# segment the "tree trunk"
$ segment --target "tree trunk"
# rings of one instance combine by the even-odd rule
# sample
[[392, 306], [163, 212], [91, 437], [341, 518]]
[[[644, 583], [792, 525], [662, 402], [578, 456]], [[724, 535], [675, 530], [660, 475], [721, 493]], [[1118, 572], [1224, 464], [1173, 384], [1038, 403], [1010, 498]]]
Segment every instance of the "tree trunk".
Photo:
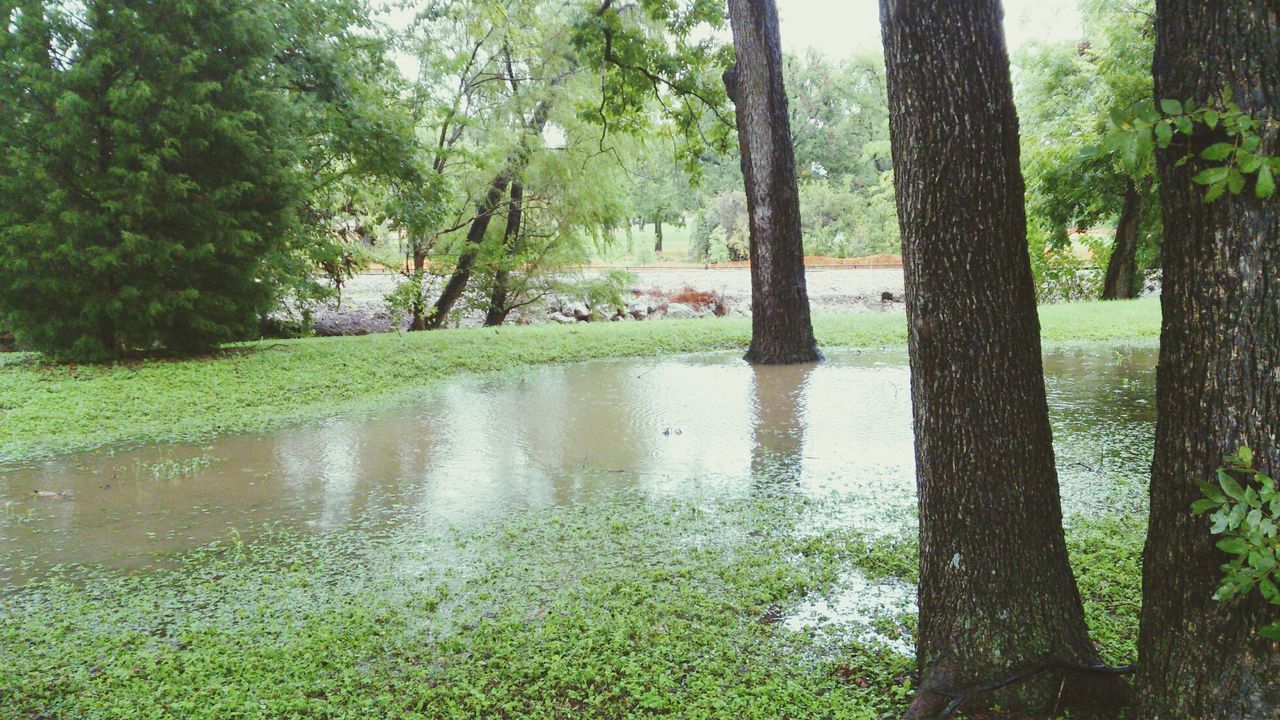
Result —
[[1140, 280], [1136, 265], [1136, 256], [1146, 195], [1150, 188], [1150, 180], [1145, 181], [1145, 187], [1141, 188], [1130, 178], [1126, 184], [1121, 213], [1117, 225], [1114, 244], [1105, 277], [1102, 300], [1127, 299], [1137, 297], [1140, 291]]
[[486, 316], [484, 325], [488, 327], [498, 326], [504, 323], [509, 312], [508, 304], [509, 296], [509, 270], [506, 265], [516, 254], [522, 222], [523, 186], [521, 181], [517, 180], [511, 183], [507, 222], [504, 232], [504, 240], [503, 255], [495, 272]]
[[[920, 569], [917, 661], [921, 677], [908, 717], [933, 719], [949, 699], [939, 692], [963, 690], [1048, 659], [1091, 665], [1100, 663], [1085, 626], [1081, 600], [1068, 562], [1044, 384], [1038, 319], [1028, 251], [1018, 129], [998, 0], [880, 0], [897, 197], [904, 257], [920, 521]], [[1113, 677], [1074, 674], [1068, 677], [1043, 676], [973, 700], [1046, 715], [1062, 698], [1111, 700], [1123, 686]]]
[[737, 63], [724, 76], [729, 95], [735, 104], [741, 159], [750, 223], [750, 259], [752, 286], [752, 337], [746, 359], [750, 363], [783, 364], [821, 360], [812, 328], [806, 285], [797, 184], [782, 69], [778, 20], [774, 0], [728, 0]]
[[655, 233], [655, 243], [654, 252], [662, 252], [663, 247], [662, 221], [661, 216], [657, 216], [654, 221]]
[[488, 191], [477, 207], [477, 214], [469, 229], [463, 251], [460, 255], [455, 269], [438, 299], [427, 321], [428, 329], [435, 329], [443, 326], [456, 302], [462, 295], [468, 282], [493, 213], [498, 207], [509, 183], [518, 178], [528, 164], [532, 150], [531, 139], [540, 136], [545, 129], [550, 110], [550, 102], [542, 101], [535, 107], [532, 120], [526, 125], [524, 134], [518, 145], [507, 158], [503, 168], [493, 180]]
[[464, 292], [494, 212], [500, 204], [510, 179], [508, 171], [504, 169], [492, 182], [486, 194], [477, 205], [477, 214], [468, 231], [463, 251], [459, 256], [455, 268], [426, 320], [426, 329], [438, 329], [444, 325], [453, 307]]
[[[1144, 599], [1139, 644], [1138, 717], [1143, 719], [1192, 718], [1275, 720], [1280, 707], [1280, 644], [1260, 639], [1256, 630], [1277, 614], [1255, 594], [1241, 602], [1221, 603], [1212, 598], [1228, 556], [1217, 550], [1206, 518], [1193, 515], [1188, 508], [1201, 495], [1195, 481], [1213, 482], [1224, 453], [1248, 443], [1261, 471], [1280, 473], [1280, 210], [1276, 199], [1258, 200], [1250, 182], [1243, 193], [1204, 203], [1204, 189], [1190, 179], [1207, 165], [1197, 160], [1178, 167], [1179, 158], [1225, 138], [1197, 127], [1194, 146], [1175, 146], [1157, 154], [1165, 228], [1162, 297], [1164, 318], [1158, 374], [1156, 443], [1152, 469], [1150, 526], [1144, 557]], [[1157, 3], [1154, 75], [1157, 98], [1195, 99], [1200, 105], [1231, 87], [1238, 105], [1262, 124], [1263, 153], [1280, 153], [1280, 134], [1274, 125], [1280, 100], [1280, 27], [1274, 0], [1161, 0]]]

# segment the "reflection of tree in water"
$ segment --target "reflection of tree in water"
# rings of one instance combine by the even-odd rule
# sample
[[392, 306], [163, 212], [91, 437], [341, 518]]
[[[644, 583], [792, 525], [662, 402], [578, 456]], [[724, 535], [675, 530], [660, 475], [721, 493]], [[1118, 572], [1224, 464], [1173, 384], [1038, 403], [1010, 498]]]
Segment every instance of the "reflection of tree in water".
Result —
[[816, 363], [799, 365], [769, 366], [756, 365], [752, 367], [753, 421], [753, 439], [751, 455], [751, 471], [754, 487], [758, 490], [787, 490], [798, 487], [803, 467], [806, 390]]

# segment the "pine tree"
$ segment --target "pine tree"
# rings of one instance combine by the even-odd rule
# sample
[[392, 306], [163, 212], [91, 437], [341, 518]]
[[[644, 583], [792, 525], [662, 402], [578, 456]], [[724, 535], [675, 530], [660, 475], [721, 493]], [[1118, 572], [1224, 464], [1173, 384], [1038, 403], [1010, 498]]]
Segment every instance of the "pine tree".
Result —
[[296, 224], [296, 160], [287, 134], [288, 98], [270, 82], [276, 36], [268, 8], [248, 0], [144, 2], [89, 0], [73, 15], [61, 4], [27, 0], [0, 19], [9, 30], [0, 49], [0, 280], [0, 309], [21, 341], [55, 356], [95, 360], [158, 347], [192, 353], [250, 333], [273, 299], [272, 283], [263, 281], [267, 264]]

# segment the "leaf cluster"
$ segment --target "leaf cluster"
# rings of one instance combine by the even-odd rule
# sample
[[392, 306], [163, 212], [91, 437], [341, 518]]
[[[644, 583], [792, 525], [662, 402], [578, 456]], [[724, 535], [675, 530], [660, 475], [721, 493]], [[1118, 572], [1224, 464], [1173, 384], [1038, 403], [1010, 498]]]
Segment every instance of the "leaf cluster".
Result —
[[[1224, 466], [1217, 471], [1217, 485], [1202, 481], [1198, 484], [1204, 497], [1193, 503], [1192, 510], [1197, 514], [1208, 514], [1212, 522], [1211, 533], [1222, 536], [1215, 545], [1232, 558], [1222, 566], [1224, 577], [1214, 596], [1219, 601], [1231, 601], [1248, 595], [1256, 589], [1268, 603], [1280, 607], [1280, 517], [1280, 492], [1274, 479], [1253, 467], [1253, 451], [1247, 446], [1224, 457]], [[1260, 628], [1260, 635], [1272, 640], [1280, 640], [1280, 619]]]
[[1151, 155], [1155, 149], [1181, 148], [1184, 152], [1175, 163], [1181, 166], [1198, 159], [1206, 166], [1191, 178], [1193, 182], [1205, 188], [1204, 202], [1212, 202], [1228, 191], [1233, 195], [1239, 195], [1246, 189], [1248, 176], [1254, 176], [1253, 195], [1266, 200], [1276, 193], [1275, 175], [1280, 172], [1280, 157], [1264, 153], [1262, 137], [1263, 121], [1256, 120], [1234, 102], [1232, 88], [1225, 88], [1219, 97], [1202, 104], [1193, 100], [1161, 99], [1157, 105], [1147, 101], [1134, 105], [1128, 112], [1116, 111], [1111, 115], [1113, 125], [1104, 142], [1103, 148], [1117, 153], [1127, 166], [1136, 166], [1142, 157]]

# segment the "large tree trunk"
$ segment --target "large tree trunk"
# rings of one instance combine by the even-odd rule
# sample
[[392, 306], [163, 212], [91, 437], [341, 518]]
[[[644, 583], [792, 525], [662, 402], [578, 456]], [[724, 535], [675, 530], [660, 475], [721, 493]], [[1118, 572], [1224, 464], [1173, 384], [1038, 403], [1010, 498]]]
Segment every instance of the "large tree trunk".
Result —
[[[1018, 129], [998, 0], [881, 0], [898, 212], [902, 228], [917, 469], [920, 534], [919, 627], [916, 658], [922, 678], [908, 717], [932, 719], [949, 699], [939, 692], [961, 690], [1050, 659], [1093, 666], [1100, 662], [1087, 634], [1080, 597], [1068, 562], [1043, 376], [1038, 318], [1028, 252]], [[1062, 696], [1109, 699], [1121, 686], [1115, 678], [1087, 675], [1043, 676], [975, 700], [1046, 715]]]
[[516, 255], [522, 222], [523, 184], [517, 180], [511, 183], [507, 222], [504, 232], [503, 255], [494, 274], [489, 303], [484, 325], [488, 327], [498, 326], [504, 323], [510, 310], [508, 306], [510, 272], [506, 264]]
[[735, 108], [750, 227], [750, 260], [752, 284], [752, 337], [746, 359], [751, 363], [782, 364], [821, 360], [812, 328], [806, 285], [799, 204], [794, 158], [783, 79], [778, 18], [774, 0], [728, 0], [737, 64], [725, 74], [725, 83]]
[[442, 328], [452, 309], [465, 290], [493, 214], [501, 202], [509, 183], [520, 176], [528, 164], [532, 150], [533, 139], [541, 136], [548, 120], [551, 103], [544, 101], [537, 105], [518, 145], [508, 157], [502, 170], [495, 176], [485, 196], [477, 205], [477, 214], [469, 229], [463, 251], [459, 257], [454, 271], [447, 282], [427, 320], [428, 329]]
[[[1227, 556], [1216, 549], [1208, 521], [1189, 512], [1200, 494], [1195, 481], [1212, 481], [1224, 453], [1246, 443], [1253, 448], [1256, 465], [1273, 475], [1280, 471], [1280, 218], [1280, 203], [1254, 198], [1252, 182], [1237, 197], [1229, 194], [1206, 205], [1203, 188], [1190, 180], [1205, 165], [1197, 160], [1178, 167], [1181, 156], [1223, 139], [1199, 128], [1195, 146], [1177, 145], [1157, 154], [1165, 228], [1162, 297], [1164, 318], [1158, 375], [1156, 444], [1152, 470], [1150, 527], [1144, 557], [1144, 598], [1139, 645], [1138, 718], [1275, 719], [1280, 711], [1280, 644], [1260, 639], [1256, 630], [1277, 614], [1255, 594], [1242, 602], [1222, 603], [1213, 599]], [[1208, 101], [1229, 85], [1242, 109], [1263, 123], [1264, 153], [1280, 153], [1280, 135], [1274, 124], [1280, 99], [1280, 27], [1275, 0], [1161, 0], [1157, 3], [1154, 75], [1157, 97]]]
[[1146, 181], [1146, 187], [1141, 188], [1130, 178], [1126, 184], [1121, 212], [1115, 234], [1114, 244], [1105, 277], [1102, 300], [1128, 299], [1136, 297], [1141, 289], [1136, 264], [1136, 256], [1146, 195], [1150, 187], [1150, 180]]
[[662, 252], [663, 248], [663, 239], [662, 220], [660, 215], [655, 216], [654, 224], [655, 230], [655, 241], [654, 252]]

